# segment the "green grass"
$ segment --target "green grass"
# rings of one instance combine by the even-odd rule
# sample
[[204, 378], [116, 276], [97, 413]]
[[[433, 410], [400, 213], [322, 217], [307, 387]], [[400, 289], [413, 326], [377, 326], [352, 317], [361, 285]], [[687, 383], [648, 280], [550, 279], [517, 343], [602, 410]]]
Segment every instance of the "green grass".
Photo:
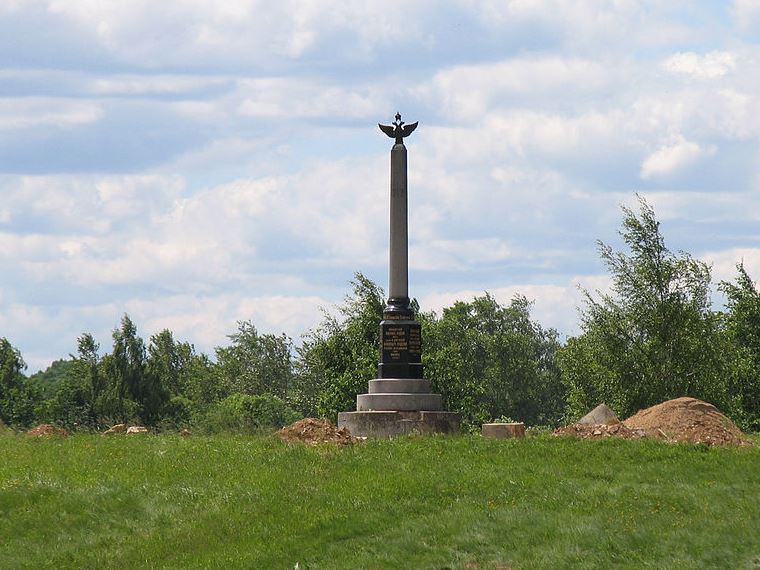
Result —
[[135, 438], [76, 435], [66, 439], [32, 439], [7, 433], [0, 435], [0, 568], [233, 568], [292, 569], [298, 561], [302, 568], [422, 568], [760, 568], [760, 447], [735, 449], [624, 440], [581, 441], [540, 436], [521, 440], [485, 440], [478, 437], [414, 437], [370, 442], [350, 448], [287, 446], [273, 438], [148, 436]]

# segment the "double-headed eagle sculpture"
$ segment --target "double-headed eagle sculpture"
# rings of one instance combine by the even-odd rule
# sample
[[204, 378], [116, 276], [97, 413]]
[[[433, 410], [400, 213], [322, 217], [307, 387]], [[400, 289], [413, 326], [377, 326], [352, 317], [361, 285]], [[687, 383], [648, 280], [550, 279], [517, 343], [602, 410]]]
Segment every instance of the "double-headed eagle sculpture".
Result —
[[395, 138], [395, 144], [403, 144], [403, 138], [408, 136], [416, 129], [418, 122], [410, 124], [405, 124], [401, 119], [401, 115], [397, 112], [394, 123], [389, 125], [378, 124], [379, 128], [387, 135], [392, 138]]

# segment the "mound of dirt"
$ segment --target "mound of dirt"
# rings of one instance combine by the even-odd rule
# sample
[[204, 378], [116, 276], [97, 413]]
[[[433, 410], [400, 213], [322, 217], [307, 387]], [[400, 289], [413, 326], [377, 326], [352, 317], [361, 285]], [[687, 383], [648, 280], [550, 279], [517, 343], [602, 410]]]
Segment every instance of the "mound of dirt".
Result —
[[33, 437], [43, 437], [58, 436], [65, 437], [70, 434], [63, 428], [50, 424], [41, 424], [32, 429], [27, 432], [27, 435]]
[[745, 438], [737, 426], [714, 406], [706, 402], [690, 397], [681, 397], [641, 410], [622, 422], [627, 428], [644, 430], [648, 436], [656, 437], [670, 441], [700, 443], [711, 445], [751, 445], [751, 441]]
[[305, 418], [281, 429], [277, 434], [280, 439], [285, 442], [300, 442], [313, 445], [325, 442], [334, 443], [340, 445], [349, 445], [357, 441], [349, 432], [346, 428], [339, 428], [327, 421], [314, 418]]
[[613, 424], [600, 424], [578, 423], [559, 428], [553, 432], [557, 436], [571, 436], [587, 439], [598, 439], [612, 437], [632, 439], [644, 437], [654, 437], [668, 441], [677, 442], [703, 443], [709, 445], [752, 445], [751, 441], [746, 438], [735, 424], [712, 405], [694, 398], [684, 397], [664, 402], [638, 412], [621, 423]]
[[646, 436], [646, 432], [642, 429], [630, 429], [622, 423], [610, 424], [599, 424], [577, 423], [556, 429], [554, 432], [554, 436], [571, 436], [586, 439], [599, 439], [613, 437], [618, 437], [628, 439], [638, 439]]

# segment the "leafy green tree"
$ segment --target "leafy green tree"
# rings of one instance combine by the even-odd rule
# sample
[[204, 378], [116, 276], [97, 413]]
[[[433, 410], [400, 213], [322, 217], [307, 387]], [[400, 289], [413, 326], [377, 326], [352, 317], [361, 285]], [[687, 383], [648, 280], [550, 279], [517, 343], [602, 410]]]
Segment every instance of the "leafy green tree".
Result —
[[23, 372], [27, 367], [19, 350], [13, 347], [6, 338], [0, 336], [0, 421], [8, 425], [28, 426], [35, 418], [34, 409], [41, 397], [27, 382]]
[[165, 329], [151, 337], [147, 352], [147, 359], [146, 363], [147, 373], [155, 378], [161, 386], [171, 394], [176, 395], [182, 393], [182, 372], [186, 364], [182, 356], [191, 357], [192, 351], [182, 350], [175, 341], [171, 331]]
[[152, 425], [159, 421], [162, 408], [169, 397], [168, 391], [160, 384], [160, 378], [148, 369], [146, 349], [143, 340], [138, 336], [136, 327], [126, 313], [121, 320], [120, 327], [113, 330], [113, 352], [102, 359], [102, 367], [107, 378], [107, 389], [104, 410], [108, 416], [121, 421], [131, 421], [138, 418], [148, 425]]
[[306, 334], [298, 353], [297, 389], [293, 404], [305, 415], [318, 415], [335, 421], [339, 412], [355, 409], [356, 395], [367, 391], [368, 381], [376, 376], [379, 357], [379, 328], [385, 303], [384, 291], [361, 273], [356, 273], [350, 284], [352, 289], [342, 305], [337, 308], [337, 316], [326, 313], [322, 323], [315, 329]]
[[466, 426], [478, 426], [482, 423], [503, 415], [533, 425], [556, 424], [563, 416], [565, 391], [555, 359], [559, 344], [556, 331], [544, 329], [530, 318], [530, 304], [525, 297], [516, 296], [508, 306], [502, 306], [489, 293], [470, 302], [457, 302], [451, 307], [444, 309], [441, 319], [432, 314], [422, 315], [424, 348], [423, 355], [427, 377], [431, 379], [434, 389], [443, 395], [448, 409], [460, 411]]
[[569, 391], [568, 404], [571, 417], [578, 417], [603, 400], [622, 416], [671, 398], [687, 395], [707, 400], [727, 410], [731, 404], [727, 388], [731, 383], [730, 347], [721, 331], [721, 317], [710, 310], [709, 290], [710, 272], [708, 265], [683, 252], [675, 254], [666, 248], [654, 210], [639, 196], [639, 213], [623, 206], [623, 225], [620, 234], [630, 253], [615, 250], [599, 241], [599, 252], [612, 277], [612, 293], [593, 295], [585, 290], [586, 304], [581, 321], [582, 335], [569, 339], [560, 356], [560, 363]]
[[734, 283], [723, 282], [718, 286], [727, 296], [726, 332], [743, 358], [735, 357], [735, 366], [739, 369], [738, 380], [732, 387], [732, 395], [738, 398], [743, 417], [741, 422], [746, 429], [760, 432], [760, 293], [742, 263], [737, 264], [738, 275]]
[[177, 342], [171, 331], [166, 329], [152, 336], [147, 350], [148, 354], [146, 364], [148, 376], [153, 377], [168, 395], [160, 414], [161, 421], [164, 425], [177, 427], [188, 425], [195, 415], [204, 413], [209, 404], [219, 399], [221, 391], [219, 384], [213, 373], [213, 366], [207, 356], [197, 354], [193, 345], [187, 342]]
[[216, 368], [222, 388], [226, 394], [236, 393], [253, 395], [260, 394], [272, 394], [286, 401], [292, 380], [293, 368], [291, 357], [292, 341], [285, 335], [259, 334], [251, 321], [240, 321], [238, 325], [238, 332], [229, 336], [232, 342], [229, 347], [221, 347], [216, 349], [217, 363]]
[[182, 396], [192, 402], [192, 410], [200, 413], [213, 403], [223, 397], [224, 391], [217, 377], [215, 366], [207, 355], [202, 353], [196, 354], [191, 344], [181, 343], [178, 349], [181, 354], [180, 359], [184, 363], [181, 376]]

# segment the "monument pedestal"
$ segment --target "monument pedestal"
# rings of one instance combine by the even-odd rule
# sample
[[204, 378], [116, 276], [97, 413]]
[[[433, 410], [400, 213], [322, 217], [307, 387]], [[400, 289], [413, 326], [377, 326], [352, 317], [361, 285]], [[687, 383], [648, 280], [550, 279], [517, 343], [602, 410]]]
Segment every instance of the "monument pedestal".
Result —
[[338, 426], [347, 428], [352, 435], [359, 437], [389, 437], [416, 432], [421, 433], [458, 433], [460, 425], [460, 413], [443, 411], [442, 395], [431, 393], [429, 380], [409, 378], [382, 378], [369, 381], [369, 393], [357, 395], [357, 411], [338, 413]]
[[391, 437], [405, 434], [416, 433], [426, 434], [435, 433], [455, 434], [459, 432], [460, 426], [460, 414], [456, 412], [436, 411], [378, 411], [369, 411], [343, 412], [338, 414], [338, 426], [347, 428], [354, 437]]

